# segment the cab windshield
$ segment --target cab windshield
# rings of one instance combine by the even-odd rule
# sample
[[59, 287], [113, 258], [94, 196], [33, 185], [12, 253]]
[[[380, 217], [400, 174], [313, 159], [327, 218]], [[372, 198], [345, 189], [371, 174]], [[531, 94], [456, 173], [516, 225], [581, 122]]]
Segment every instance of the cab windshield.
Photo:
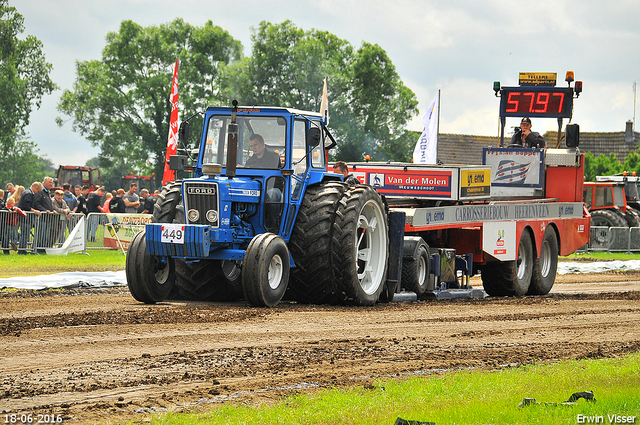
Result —
[[[236, 121], [239, 129], [238, 140], [238, 154], [236, 160], [238, 167], [243, 168], [276, 169], [283, 167], [285, 159], [285, 140], [287, 128], [287, 122], [284, 117], [237, 116]], [[231, 116], [215, 115], [210, 117], [207, 127], [207, 134], [206, 143], [202, 159], [202, 164], [219, 164], [226, 168], [227, 154], [228, 126], [231, 120]]]

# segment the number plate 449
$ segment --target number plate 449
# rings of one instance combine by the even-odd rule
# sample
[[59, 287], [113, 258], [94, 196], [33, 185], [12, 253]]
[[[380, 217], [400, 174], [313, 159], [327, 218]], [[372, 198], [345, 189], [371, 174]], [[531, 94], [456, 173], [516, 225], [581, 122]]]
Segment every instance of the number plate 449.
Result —
[[184, 243], [184, 225], [178, 224], [166, 224], [161, 226], [161, 243]]

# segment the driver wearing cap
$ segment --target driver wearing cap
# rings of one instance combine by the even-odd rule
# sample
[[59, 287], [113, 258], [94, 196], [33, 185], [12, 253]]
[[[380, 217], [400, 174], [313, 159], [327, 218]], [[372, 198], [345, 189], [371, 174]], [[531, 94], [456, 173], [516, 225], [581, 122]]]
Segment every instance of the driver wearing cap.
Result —
[[531, 131], [532, 124], [530, 118], [526, 117], [521, 119], [520, 128], [516, 131], [511, 140], [511, 145], [518, 145], [527, 148], [543, 148], [546, 146], [544, 138], [540, 134], [536, 132]]

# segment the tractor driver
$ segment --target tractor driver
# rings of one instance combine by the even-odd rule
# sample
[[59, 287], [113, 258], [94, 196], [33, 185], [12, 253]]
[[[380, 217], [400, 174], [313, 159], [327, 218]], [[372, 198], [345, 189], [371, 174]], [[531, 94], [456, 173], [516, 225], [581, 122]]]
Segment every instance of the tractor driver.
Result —
[[255, 133], [250, 136], [250, 147], [254, 154], [245, 162], [245, 167], [248, 168], [276, 169], [280, 167], [280, 158], [279, 154], [268, 150], [265, 144], [264, 139], [260, 134]]
[[539, 133], [531, 131], [532, 124], [530, 118], [526, 117], [521, 119], [520, 128], [516, 131], [511, 140], [511, 145], [517, 145], [521, 146], [525, 148], [545, 148], [545, 140]]

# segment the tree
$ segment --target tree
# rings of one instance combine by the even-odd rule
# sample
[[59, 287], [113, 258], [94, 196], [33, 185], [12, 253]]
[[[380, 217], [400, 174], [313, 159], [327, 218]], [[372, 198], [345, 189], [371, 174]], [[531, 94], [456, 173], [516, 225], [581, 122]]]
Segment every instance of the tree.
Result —
[[31, 140], [21, 135], [17, 135], [13, 142], [13, 148], [4, 156], [0, 160], [0, 181], [5, 182], [12, 182], [17, 185], [19, 184], [27, 187], [35, 181], [42, 181], [45, 176], [55, 177], [55, 170], [51, 161], [45, 157], [40, 157]]
[[403, 85], [391, 61], [380, 46], [364, 43], [357, 51], [346, 40], [342, 40], [330, 33], [316, 30], [305, 31], [286, 21], [280, 24], [273, 24], [263, 21], [252, 33], [252, 56], [225, 69], [224, 88], [229, 98], [237, 98], [241, 104], [290, 107], [299, 109], [319, 111], [323, 78], [329, 77], [330, 125], [338, 140], [337, 158], [349, 161], [362, 160], [367, 153], [377, 160], [399, 160], [404, 158], [406, 139], [404, 127], [410, 118], [417, 113], [417, 101], [412, 91]]
[[640, 154], [636, 151], [631, 151], [624, 159], [623, 167], [624, 171], [632, 172], [636, 172], [636, 175], [640, 175]]
[[[160, 179], [163, 173], [169, 124], [170, 108], [169, 99], [175, 59], [179, 58], [179, 98], [182, 115], [203, 111], [205, 106], [221, 102], [219, 71], [222, 65], [240, 59], [243, 45], [209, 20], [203, 27], [193, 27], [179, 18], [170, 23], [159, 26], [142, 27], [131, 21], [123, 21], [118, 32], [109, 32], [101, 60], [76, 62], [77, 77], [72, 90], [64, 91], [57, 109], [72, 118], [74, 130], [86, 137], [93, 145], [102, 148], [99, 155], [101, 167], [119, 169], [137, 174], [150, 174], [153, 169]], [[63, 125], [62, 119], [58, 119], [58, 124]]]
[[586, 152], [585, 157], [585, 181], [595, 181], [595, 177], [599, 175], [613, 175], [623, 171], [623, 165], [618, 160], [615, 154], [613, 152], [608, 156], [601, 154], [596, 157], [590, 152]]
[[57, 88], [49, 76], [53, 66], [46, 61], [42, 51], [43, 45], [38, 39], [32, 36], [28, 36], [23, 39], [17, 38], [24, 30], [24, 19], [14, 7], [8, 7], [8, 0], [0, 0], [0, 94], [0, 155], [3, 160], [2, 168], [4, 176], [8, 171], [4, 167], [13, 165], [6, 163], [6, 159], [19, 151], [25, 154], [32, 154], [35, 148], [34, 144], [24, 137], [24, 128], [29, 124], [30, 114], [33, 108], [40, 108], [42, 96], [50, 93]]

